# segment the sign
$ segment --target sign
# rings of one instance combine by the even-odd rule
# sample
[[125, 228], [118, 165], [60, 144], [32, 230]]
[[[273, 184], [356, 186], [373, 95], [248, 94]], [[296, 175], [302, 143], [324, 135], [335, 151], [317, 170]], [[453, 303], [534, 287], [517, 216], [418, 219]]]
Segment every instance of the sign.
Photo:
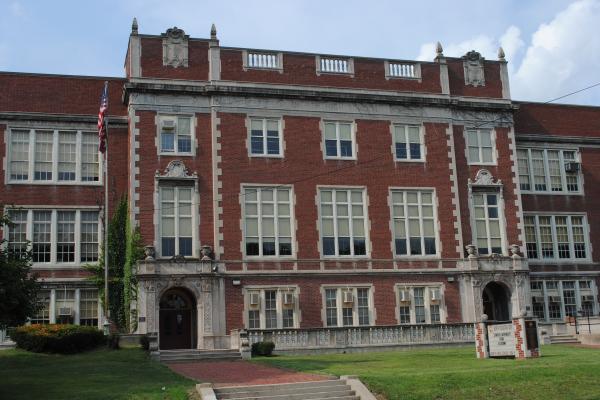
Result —
[[527, 348], [529, 350], [537, 350], [539, 347], [538, 338], [537, 325], [537, 321], [533, 320], [525, 321], [525, 328]]
[[488, 332], [489, 354], [490, 357], [515, 357], [515, 340], [512, 323], [506, 323], [504, 324], [490, 324], [487, 326]]

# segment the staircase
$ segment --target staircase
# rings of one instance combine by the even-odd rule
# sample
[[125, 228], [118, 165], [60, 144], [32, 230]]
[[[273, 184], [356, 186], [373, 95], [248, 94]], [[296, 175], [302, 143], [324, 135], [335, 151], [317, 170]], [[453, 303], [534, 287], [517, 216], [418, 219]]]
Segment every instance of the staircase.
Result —
[[243, 386], [217, 388], [213, 390], [217, 400], [228, 399], [261, 400], [315, 400], [319, 399], [336, 400], [359, 400], [361, 399], [346, 380], [331, 380], [295, 383], [265, 385]]
[[203, 361], [217, 360], [222, 361], [241, 360], [241, 353], [237, 350], [224, 349], [208, 350], [186, 349], [182, 349], [180, 350], [160, 350], [158, 357], [159, 361], [167, 363], [179, 363]]
[[567, 334], [560, 334], [558, 335], [551, 335], [550, 338], [550, 344], [579, 344], [581, 343], [577, 338], [575, 335]]

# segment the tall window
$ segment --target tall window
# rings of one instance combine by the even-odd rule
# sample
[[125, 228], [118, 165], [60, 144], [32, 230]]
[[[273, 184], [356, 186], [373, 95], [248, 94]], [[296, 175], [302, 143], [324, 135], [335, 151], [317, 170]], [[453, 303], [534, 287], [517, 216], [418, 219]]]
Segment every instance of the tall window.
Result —
[[589, 259], [589, 240], [586, 227], [585, 217], [582, 215], [525, 215], [524, 218], [526, 237], [527, 257], [531, 259], [558, 260], [570, 259], [575, 260]]
[[292, 241], [291, 188], [273, 187], [244, 187], [243, 191], [244, 211], [244, 235], [246, 256], [292, 256]]
[[251, 135], [250, 139], [251, 155], [256, 156], [281, 156], [281, 143], [280, 120], [276, 119], [256, 118], [251, 118]]
[[364, 198], [365, 194], [363, 189], [320, 189], [320, 205], [322, 252], [323, 256], [366, 256], [366, 211]]
[[31, 317], [30, 322], [33, 324], [50, 324], [50, 290], [41, 290], [38, 294], [38, 299], [40, 307], [37, 311], [35, 315]]
[[354, 159], [355, 148], [351, 122], [324, 122], [325, 138], [325, 152], [326, 158], [341, 159]]
[[176, 255], [187, 256], [193, 256], [193, 187], [173, 186], [164, 186], [160, 188], [160, 207], [161, 223], [160, 227], [161, 247], [161, 255], [164, 257], [171, 257]]
[[520, 185], [521, 190], [533, 192], [560, 193], [576, 193], [580, 192], [579, 174], [580, 166], [578, 156], [575, 150], [546, 149], [524, 148], [520, 148], [517, 150], [518, 156], [518, 162]]
[[398, 256], [411, 255], [435, 255], [437, 252], [436, 245], [435, 222], [433, 200], [433, 191], [410, 191], [392, 190], [391, 194], [392, 198], [392, 212], [394, 228], [395, 253]]
[[83, 210], [58, 210], [43, 209], [39, 210], [10, 210], [11, 219], [18, 223], [8, 228], [8, 237], [12, 247], [19, 244], [26, 246], [26, 241], [31, 241], [32, 260], [34, 264], [49, 263], [83, 263], [97, 261], [99, 230], [99, 211]]
[[9, 248], [16, 256], [26, 252], [28, 244], [27, 243], [27, 211], [17, 210], [11, 210], [9, 213], [9, 217], [12, 223], [9, 230], [8, 239]]
[[337, 288], [325, 288], [324, 293], [325, 317], [325, 323], [327, 327], [346, 326], [367, 326], [371, 324], [372, 304], [369, 288], [359, 287], [341, 287]]
[[80, 292], [79, 317], [80, 325], [94, 326], [98, 326], [98, 291], [95, 289], [81, 289]]
[[40, 183], [72, 184], [99, 183], [100, 158], [98, 151], [98, 137], [96, 132], [33, 129], [29, 130], [19, 129], [11, 129], [11, 134], [9, 160], [9, 183], [19, 182]]
[[442, 322], [442, 309], [441, 288], [438, 286], [411, 286], [397, 285], [398, 301], [398, 320], [400, 324], [423, 324], [438, 323]]
[[409, 125], [394, 125], [394, 141], [395, 159], [398, 161], [410, 160], [408, 161], [423, 161], [424, 157], [423, 144], [423, 137], [421, 133], [421, 127]]
[[192, 145], [193, 141], [192, 134], [192, 118], [188, 116], [171, 117], [163, 116], [160, 119], [160, 153], [166, 153], [184, 155], [188, 155], [192, 154]]
[[495, 164], [494, 144], [492, 130], [480, 129], [477, 130], [467, 130], [466, 133], [468, 152], [468, 160], [469, 164]]
[[494, 253], [499, 254], [503, 253], [502, 239], [500, 219], [499, 195], [494, 193], [473, 193], [472, 197], [473, 201], [473, 207], [475, 226], [474, 232], [479, 254], [485, 255]]
[[297, 310], [297, 297], [295, 288], [285, 287], [276, 287], [274, 288], [247, 288], [246, 297], [246, 306], [248, 321], [247, 325], [248, 329], [278, 329], [293, 328], [297, 326], [296, 316]]
[[55, 308], [55, 312], [56, 322], [62, 324], [70, 324], [74, 323], [74, 319], [75, 307], [76, 304], [75, 299], [75, 290], [67, 289], [61, 289], [55, 291], [56, 299]]

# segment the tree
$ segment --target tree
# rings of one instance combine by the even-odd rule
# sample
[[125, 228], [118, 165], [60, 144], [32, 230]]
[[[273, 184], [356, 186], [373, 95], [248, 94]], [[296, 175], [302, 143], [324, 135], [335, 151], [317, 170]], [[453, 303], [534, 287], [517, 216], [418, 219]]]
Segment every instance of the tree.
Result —
[[[28, 318], [36, 314], [39, 308], [38, 296], [39, 286], [35, 275], [31, 273], [31, 267], [32, 255], [28, 245], [26, 248], [19, 248], [11, 246], [7, 239], [0, 240], [0, 329], [5, 329], [8, 327], [21, 325], [26, 322]], [[3, 214], [0, 217], [0, 227], [11, 226], [11, 223], [7, 215]]]

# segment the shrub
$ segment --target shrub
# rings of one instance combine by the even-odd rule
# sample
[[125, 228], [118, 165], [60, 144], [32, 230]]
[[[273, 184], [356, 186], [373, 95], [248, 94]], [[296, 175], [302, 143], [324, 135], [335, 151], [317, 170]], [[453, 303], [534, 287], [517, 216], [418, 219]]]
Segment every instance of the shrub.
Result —
[[11, 334], [11, 339], [16, 343], [17, 347], [30, 351], [35, 352], [70, 354], [80, 352], [97, 347], [105, 342], [104, 334], [99, 330], [93, 327], [74, 325], [63, 325], [59, 324], [45, 325], [33, 324], [33, 325], [17, 327]]
[[148, 351], [150, 346], [150, 341], [147, 335], [142, 335], [140, 338], [140, 344], [143, 350]]
[[261, 341], [263, 342], [259, 342], [252, 344], [252, 346], [251, 351], [253, 356], [271, 356], [273, 351], [275, 347], [275, 344], [271, 341]]
[[116, 350], [120, 349], [120, 342], [119, 344], [120, 338], [118, 334], [110, 334], [107, 339], [107, 344], [108, 348], [112, 350]]

